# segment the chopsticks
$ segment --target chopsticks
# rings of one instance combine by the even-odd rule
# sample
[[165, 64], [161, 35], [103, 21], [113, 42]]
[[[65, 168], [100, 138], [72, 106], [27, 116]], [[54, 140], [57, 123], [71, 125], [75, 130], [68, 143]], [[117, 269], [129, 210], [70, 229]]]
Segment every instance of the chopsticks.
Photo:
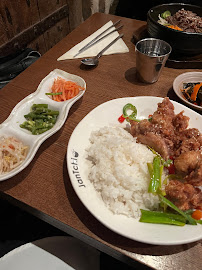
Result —
[[103, 36], [102, 35], [108, 31], [110, 29], [115, 26], [119, 23], [120, 23], [121, 20], [120, 20], [116, 22], [101, 33], [92, 40], [78, 51], [76, 55], [73, 56], [75, 57], [92, 46], [99, 42], [103, 39], [105, 38], [114, 32], [117, 31], [123, 27], [123, 25], [122, 25], [117, 28], [116, 28], [110, 32]]

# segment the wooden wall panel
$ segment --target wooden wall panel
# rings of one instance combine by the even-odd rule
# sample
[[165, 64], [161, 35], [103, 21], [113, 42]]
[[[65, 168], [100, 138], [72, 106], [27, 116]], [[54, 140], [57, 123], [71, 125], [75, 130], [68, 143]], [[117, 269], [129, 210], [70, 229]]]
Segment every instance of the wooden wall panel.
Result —
[[83, 0], [70, 0], [68, 1], [69, 5], [69, 17], [70, 29], [75, 29], [78, 25], [82, 23], [84, 19], [83, 18], [82, 1]]
[[45, 52], [46, 54], [47, 48], [45, 45], [44, 40], [44, 36], [42, 35], [40, 36], [31, 42], [27, 44], [27, 47], [37, 51], [40, 52], [40, 53], [42, 56]]
[[110, 3], [117, 0], [66, 0], [0, 0], [0, 57], [2, 57], [21, 49], [28, 47], [38, 50], [42, 54], [43, 54], [57, 43], [71, 31], [95, 12], [105, 12], [106, 6], [105, 8], [106, 1], [110, 1]]
[[0, 2], [0, 9], [1, 15], [3, 18], [4, 23], [8, 31], [7, 34], [8, 39], [12, 38], [30, 26], [36, 23], [40, 20], [37, 4], [37, 1], [33, 0], [18, 0], [14, 1], [2, 0]]
[[6, 25], [5, 27], [5, 23], [4, 23], [2, 15], [0, 13], [0, 45], [6, 43], [8, 40], [7, 34], [6, 32], [8, 31]]
[[17, 50], [29, 47], [36, 49], [42, 54], [52, 47], [70, 32], [69, 23], [69, 15], [67, 2], [68, 0], [19, 0], [16, 1], [12, 0], [0, 0], [0, 22], [5, 30], [0, 30], [0, 57], [5, 56], [16, 51]]
[[41, 19], [47, 17], [47, 16], [55, 11], [61, 7], [67, 4], [67, 0], [37, 0], [38, 4], [39, 14]]
[[[44, 42], [46, 46], [47, 51], [48, 50], [54, 46], [57, 43], [70, 32], [69, 22], [68, 21], [68, 17], [67, 17], [58, 22], [52, 27], [47, 30], [44, 34]], [[46, 1], [42, 0], [38, 0], [38, 6], [40, 18], [42, 19], [48, 16], [58, 10], [62, 7], [66, 5], [67, 5], [67, 0], [48, 0]]]
[[64, 19], [57, 23], [51, 28], [44, 33], [44, 41], [46, 45], [46, 49], [48, 50], [54, 46], [56, 44], [70, 32], [69, 24], [68, 22], [68, 18], [64, 18]]

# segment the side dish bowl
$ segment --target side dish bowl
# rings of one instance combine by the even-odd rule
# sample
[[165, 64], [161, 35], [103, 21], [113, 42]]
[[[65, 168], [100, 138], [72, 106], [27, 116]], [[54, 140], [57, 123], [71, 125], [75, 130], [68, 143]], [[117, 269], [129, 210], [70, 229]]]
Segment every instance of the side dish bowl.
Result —
[[184, 103], [190, 107], [199, 111], [202, 111], [202, 106], [199, 106], [192, 103], [187, 100], [184, 96], [182, 92], [183, 84], [184, 83], [191, 83], [202, 82], [202, 72], [185, 72], [187, 73], [183, 73], [176, 77], [173, 83], [173, 89], [176, 94]]
[[183, 8], [197, 14], [198, 16], [202, 17], [202, 7], [194, 5], [185, 4], [181, 3], [171, 3], [169, 4], [164, 4], [156, 6], [150, 9], [147, 14], [147, 30], [150, 37], [161, 39], [167, 42], [171, 45], [173, 54], [188, 55], [196, 55], [202, 53], [202, 33], [193, 33], [181, 31], [174, 30], [158, 23], [159, 18], [158, 17], [159, 15], [168, 10], [169, 10], [172, 16], [178, 11]]
[[[83, 78], [73, 74], [71, 74], [59, 69], [54, 69], [41, 81], [36, 91], [26, 97], [22, 100], [14, 107], [9, 116], [4, 122], [0, 124], [0, 136], [6, 136], [4, 137], [12, 136], [23, 142], [24, 145], [28, 146], [28, 153], [24, 161], [20, 165], [6, 173], [0, 174], [0, 181], [2, 181], [10, 178], [17, 174], [27, 167], [34, 157], [38, 149], [43, 142], [55, 133], [62, 127], [66, 120], [70, 109], [77, 100], [81, 98], [84, 94], [86, 89], [86, 83]], [[33, 104], [46, 104], [50, 110], [59, 111], [59, 114], [56, 122], [52, 128], [40, 134], [34, 135], [26, 129], [20, 127], [20, 125], [26, 120], [24, 116], [28, 114]], [[51, 92], [51, 87], [54, 81], [58, 76], [66, 80], [74, 82], [81, 86], [83, 89], [74, 97], [70, 99], [63, 102], [58, 102], [53, 100], [48, 96], [46, 94], [47, 92]]]

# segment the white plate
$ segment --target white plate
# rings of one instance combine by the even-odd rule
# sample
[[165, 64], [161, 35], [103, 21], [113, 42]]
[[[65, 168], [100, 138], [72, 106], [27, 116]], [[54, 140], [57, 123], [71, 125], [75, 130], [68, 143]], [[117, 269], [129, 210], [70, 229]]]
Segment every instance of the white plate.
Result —
[[[67, 153], [67, 166], [71, 182], [75, 191], [82, 202], [85, 206], [100, 222], [113, 231], [128, 238], [142, 242], [151, 244], [166, 245], [171, 245], [184, 244], [202, 239], [202, 229], [201, 225], [194, 226], [186, 225], [182, 227], [168, 225], [140, 223], [137, 219], [127, 217], [123, 215], [115, 215], [105, 206], [103, 202], [98, 196], [88, 178], [88, 167], [85, 158], [85, 150], [90, 144], [89, 139], [91, 132], [105, 126], [113, 126], [115, 125], [125, 127], [126, 123], [119, 124], [118, 118], [122, 113], [122, 109], [125, 104], [131, 103], [137, 107], [138, 114], [137, 116], [139, 119], [146, 118], [157, 109], [157, 104], [162, 101], [162, 98], [156, 97], [131, 97], [112, 100], [100, 105], [90, 112], [77, 126], [73, 132], [68, 144]], [[190, 127], [197, 127], [202, 133], [202, 116], [190, 109], [176, 102], [172, 101], [175, 108], [175, 113], [178, 113], [184, 109], [186, 115], [190, 117]]]
[[71, 270], [75, 269], [80, 270], [99, 270], [99, 266], [100, 260], [99, 258], [100, 254], [98, 251], [76, 239], [71, 237], [66, 237], [61, 236], [57, 237], [50, 237], [38, 240], [21, 246], [15, 249], [3, 256], [0, 260], [0, 270], [37, 270], [35, 269], [43, 270], [54, 270], [58, 269], [63, 270]]
[[202, 82], [202, 72], [185, 72], [187, 73], [182, 73], [182, 74], [176, 77], [173, 83], [173, 87], [174, 91], [179, 98], [186, 104], [192, 108], [196, 109], [197, 110], [202, 110], [202, 106], [200, 106], [193, 104], [187, 100], [185, 98], [183, 94], [182, 93], [181, 89], [183, 89], [183, 83], [196, 82]]
[[[17, 167], [8, 173], [2, 174], [0, 176], [0, 181], [10, 178], [18, 173], [24, 169], [32, 160], [41, 144], [48, 138], [59, 130], [65, 122], [68, 115], [70, 109], [73, 104], [84, 95], [86, 88], [86, 83], [81, 77], [67, 73], [67, 72], [57, 69], [55, 69], [46, 76], [41, 82], [38, 87], [36, 91], [25, 98], [18, 103], [14, 108], [7, 119], [0, 125], [0, 136], [13, 136], [17, 138], [22, 141], [24, 145], [28, 145], [29, 149], [28, 154], [24, 162], [23, 162]], [[39, 104], [47, 104], [50, 109], [59, 111], [59, 115], [55, 124], [51, 129], [39, 135], [33, 135], [28, 131], [22, 128], [20, 128], [20, 124], [25, 121], [24, 115], [30, 112], [30, 108], [34, 103]], [[75, 82], [84, 88], [84, 90], [81, 90], [77, 96], [69, 100], [62, 102], [57, 102], [53, 100], [48, 96], [44, 93], [51, 92], [51, 87], [54, 81], [58, 76], [71, 81]]]

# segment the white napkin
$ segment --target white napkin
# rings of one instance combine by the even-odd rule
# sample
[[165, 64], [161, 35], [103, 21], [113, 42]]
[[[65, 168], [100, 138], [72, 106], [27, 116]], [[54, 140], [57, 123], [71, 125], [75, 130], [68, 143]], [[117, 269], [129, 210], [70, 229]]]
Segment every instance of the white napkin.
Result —
[[[112, 25], [113, 25], [112, 21], [110, 21], [107, 23], [91, 35], [78, 44], [76, 45], [64, 54], [57, 59], [58, 61], [63, 60], [79, 58], [96, 56], [100, 51], [119, 35], [118, 31], [116, 31], [111, 34], [85, 51], [74, 57], [80, 49], [93, 39], [103, 31]], [[129, 51], [128, 47], [127, 47], [122, 38], [121, 38], [117, 41], [109, 48], [102, 54], [105, 55], [120, 53], [125, 53]], [[108, 31], [104, 33], [104, 35], [111, 31], [115, 29], [115, 27], [111, 27]]]

